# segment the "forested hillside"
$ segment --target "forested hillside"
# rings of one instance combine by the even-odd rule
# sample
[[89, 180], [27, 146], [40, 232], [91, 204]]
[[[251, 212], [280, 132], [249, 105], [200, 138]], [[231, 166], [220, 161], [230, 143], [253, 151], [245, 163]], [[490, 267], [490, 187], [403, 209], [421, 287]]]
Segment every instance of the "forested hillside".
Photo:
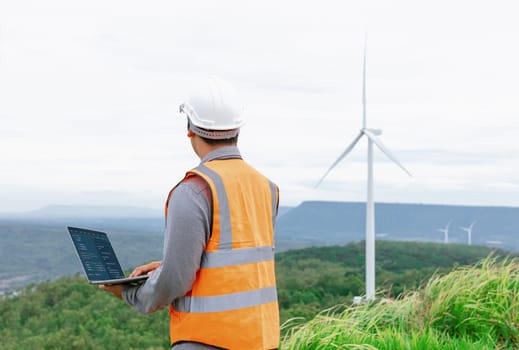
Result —
[[[0, 338], [4, 349], [168, 349], [168, 315], [166, 310], [147, 316], [142, 316], [115, 298], [87, 284], [83, 277], [75, 276], [31, 286], [16, 293], [6, 294], [0, 301]], [[276, 254], [278, 287], [282, 321], [295, 317], [303, 317], [297, 322], [290, 322], [292, 326], [311, 318], [318, 312], [330, 306], [344, 303], [350, 305], [353, 296], [363, 294], [364, 274], [364, 248], [362, 243], [353, 243], [345, 246], [310, 248]], [[396, 295], [407, 288], [413, 288], [427, 280], [434, 272], [444, 273], [459, 265], [472, 264], [492, 253], [488, 248], [424, 243], [396, 242], [377, 242], [377, 288], [384, 290], [383, 295]], [[504, 257], [506, 252], [494, 252]]]
[[153, 260], [158, 260], [162, 257], [163, 235], [159, 228], [164, 222], [160, 219], [153, 220], [145, 219], [89, 219], [51, 220], [45, 221], [39, 220], [0, 220], [0, 293], [27, 285], [31, 282], [38, 282], [76, 273], [81, 271], [81, 265], [77, 256], [66, 228], [66, 225], [91, 228], [97, 230], [102, 230], [110, 234], [110, 238], [119, 259], [121, 266], [126, 269], [130, 269], [139, 264]]

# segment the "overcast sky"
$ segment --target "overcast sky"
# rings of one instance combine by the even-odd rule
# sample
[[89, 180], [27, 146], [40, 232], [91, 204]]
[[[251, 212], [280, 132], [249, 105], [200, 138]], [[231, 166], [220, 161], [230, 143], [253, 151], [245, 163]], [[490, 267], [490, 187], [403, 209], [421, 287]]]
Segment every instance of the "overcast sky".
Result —
[[410, 178], [377, 150], [375, 160], [375, 200], [385, 202], [519, 206], [519, 26], [517, 1], [293, 1], [88, 1], [50, 0], [44, 1], [0, 0], [0, 211], [24, 211], [52, 204], [97, 205], [126, 205], [162, 208], [168, 191], [199, 161], [190, 148], [184, 119], [178, 116], [178, 106], [192, 82], [213, 74], [231, 81], [245, 98], [247, 124], [242, 129], [239, 145], [244, 157], [281, 187], [281, 204], [294, 206], [305, 200], [365, 201], [366, 189], [366, 140], [362, 141], [316, 190], [314, 185], [361, 129], [362, 53], [367, 32], [367, 105], [368, 127], [383, 129], [382, 141], [414, 176]]

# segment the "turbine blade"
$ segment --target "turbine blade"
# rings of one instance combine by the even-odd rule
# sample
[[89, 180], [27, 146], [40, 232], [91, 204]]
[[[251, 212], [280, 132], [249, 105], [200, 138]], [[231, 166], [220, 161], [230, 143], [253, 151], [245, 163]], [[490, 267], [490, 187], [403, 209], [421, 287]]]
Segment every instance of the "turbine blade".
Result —
[[363, 130], [363, 131], [377, 146], [383, 153], [395, 163], [411, 177], [412, 177], [412, 175], [396, 158], [382, 142], [379, 138], [370, 131], [367, 129]]
[[362, 96], [363, 116], [363, 128], [366, 128], [367, 123], [366, 118], [366, 57], [367, 37], [367, 32], [365, 35], [364, 47], [363, 66], [363, 75]]
[[331, 166], [326, 172], [315, 186], [315, 188], [319, 186], [324, 179], [335, 166], [352, 150], [363, 135], [361, 131], [357, 136], [338, 158]]

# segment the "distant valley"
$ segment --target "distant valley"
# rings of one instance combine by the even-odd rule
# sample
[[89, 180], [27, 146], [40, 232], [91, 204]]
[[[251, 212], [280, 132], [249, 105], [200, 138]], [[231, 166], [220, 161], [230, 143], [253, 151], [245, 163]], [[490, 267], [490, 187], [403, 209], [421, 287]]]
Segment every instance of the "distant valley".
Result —
[[[54, 206], [24, 213], [0, 213], [0, 293], [32, 283], [82, 272], [65, 226], [76, 226], [106, 231], [110, 236], [123, 268], [130, 269], [141, 263], [161, 258], [164, 223], [163, 211], [146, 208], [122, 207], [87, 207]], [[455, 244], [467, 244], [467, 235], [458, 226], [466, 226], [475, 221], [472, 234], [473, 244], [499, 248], [509, 251], [519, 252], [519, 208], [377, 203], [376, 208], [376, 231], [378, 240], [444, 242], [444, 233], [437, 231], [450, 221], [449, 242]], [[276, 228], [276, 252], [315, 246], [343, 245], [353, 241], [364, 240], [365, 203], [347, 202], [329, 202], [307, 201], [296, 207], [280, 207]]]

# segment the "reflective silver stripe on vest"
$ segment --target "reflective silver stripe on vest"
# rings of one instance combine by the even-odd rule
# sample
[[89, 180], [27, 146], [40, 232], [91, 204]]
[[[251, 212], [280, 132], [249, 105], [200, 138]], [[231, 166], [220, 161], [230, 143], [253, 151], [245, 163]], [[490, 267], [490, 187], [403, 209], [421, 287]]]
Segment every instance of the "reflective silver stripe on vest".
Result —
[[269, 180], [270, 190], [271, 190], [272, 202], [272, 224], [274, 225], [276, 221], [277, 209], [277, 187], [274, 183]]
[[229, 266], [243, 264], [274, 260], [274, 252], [272, 246], [262, 246], [264, 247], [243, 248], [231, 250], [224, 250], [205, 253], [202, 259], [202, 266], [206, 268], [213, 268]]
[[203, 164], [195, 168], [210, 178], [216, 188], [216, 194], [218, 202], [219, 207], [219, 211], [218, 215], [220, 220], [220, 234], [219, 249], [228, 249], [232, 248], [232, 231], [230, 219], [230, 213], [229, 204], [226, 192], [221, 177], [214, 171], [210, 169]]
[[260, 289], [243, 292], [227, 294], [218, 296], [198, 297], [183, 297], [174, 301], [173, 304], [174, 310], [182, 312], [200, 313], [213, 312], [221, 312], [233, 310], [262, 305], [268, 303], [277, 301], [277, 296], [276, 287], [268, 287]]

